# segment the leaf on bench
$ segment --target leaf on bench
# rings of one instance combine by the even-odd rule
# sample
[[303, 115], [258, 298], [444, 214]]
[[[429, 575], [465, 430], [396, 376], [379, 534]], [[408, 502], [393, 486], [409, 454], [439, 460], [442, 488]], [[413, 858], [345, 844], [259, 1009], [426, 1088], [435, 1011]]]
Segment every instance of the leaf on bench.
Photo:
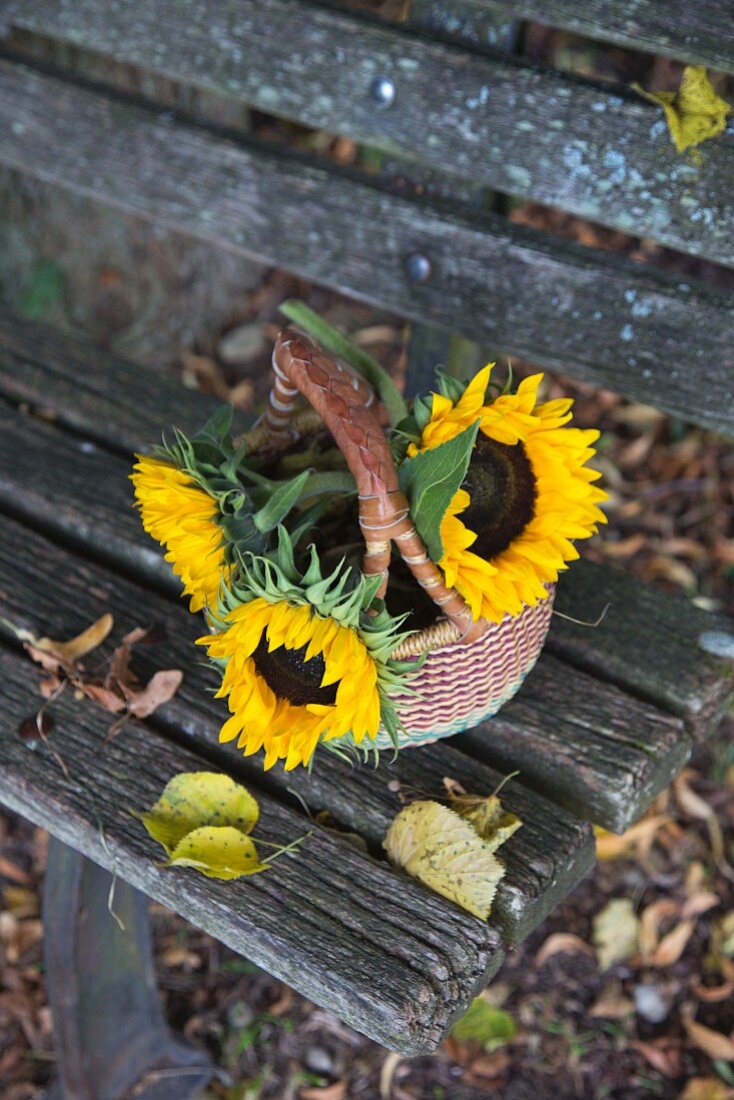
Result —
[[725, 100], [717, 95], [708, 77], [705, 66], [685, 66], [680, 86], [676, 92], [666, 91], [655, 93], [647, 92], [638, 84], [633, 84], [633, 88], [652, 103], [662, 106], [671, 136], [679, 153], [721, 134], [726, 127], [726, 119], [733, 109]]
[[[169, 858], [166, 866], [194, 868], [208, 877], [229, 880], [267, 870], [270, 864], [260, 861], [255, 843], [249, 835], [259, 819], [259, 804], [247, 789], [222, 773], [199, 771], [180, 773], [172, 778], [151, 810], [141, 816], [142, 823], [151, 837], [163, 846]], [[277, 848], [271, 857], [271, 861], [284, 852], [294, 849], [303, 837], [289, 845]]]
[[[454, 810], [433, 801], [416, 801], [399, 812], [389, 829], [383, 845], [392, 863], [425, 885], [483, 920], [489, 916], [498, 884], [504, 876], [505, 868], [495, 855], [496, 849], [522, 824], [518, 817], [504, 812], [496, 796], [492, 796], [479, 806], [470, 806], [465, 817]], [[471, 816], [479, 813], [476, 822]]]

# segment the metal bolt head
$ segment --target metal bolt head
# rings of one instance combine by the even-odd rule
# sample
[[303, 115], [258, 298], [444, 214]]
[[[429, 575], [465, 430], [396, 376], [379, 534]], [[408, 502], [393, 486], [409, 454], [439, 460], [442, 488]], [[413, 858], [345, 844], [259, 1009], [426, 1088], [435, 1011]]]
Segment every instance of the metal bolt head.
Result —
[[374, 78], [370, 87], [370, 96], [380, 107], [385, 108], [391, 106], [395, 100], [396, 96], [396, 90], [394, 82], [388, 77], [383, 75]]
[[430, 260], [424, 254], [418, 253], [414, 253], [408, 256], [405, 265], [408, 277], [414, 282], [423, 283], [427, 282], [431, 275], [432, 271]]

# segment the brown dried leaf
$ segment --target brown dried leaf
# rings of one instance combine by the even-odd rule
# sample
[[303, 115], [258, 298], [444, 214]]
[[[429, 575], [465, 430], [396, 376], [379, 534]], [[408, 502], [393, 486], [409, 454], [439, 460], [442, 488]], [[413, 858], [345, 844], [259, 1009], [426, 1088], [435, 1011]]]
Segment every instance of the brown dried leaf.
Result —
[[642, 912], [640, 920], [640, 951], [644, 958], [651, 957], [656, 950], [660, 941], [660, 924], [666, 919], [678, 915], [679, 909], [678, 903], [672, 899], [661, 899], [652, 903]]
[[673, 781], [673, 788], [676, 800], [680, 808], [687, 814], [697, 820], [704, 821], [707, 827], [712, 854], [718, 866], [729, 869], [724, 854], [724, 842], [720, 824], [713, 808], [689, 786], [688, 780], [695, 774], [691, 769], [686, 769]]
[[632, 1015], [635, 1010], [634, 1001], [623, 994], [621, 983], [614, 982], [604, 987], [599, 997], [589, 1010], [589, 1015], [594, 1018], [623, 1019]]
[[691, 894], [685, 903], [681, 912], [681, 917], [685, 919], [691, 917], [700, 915], [715, 907], [720, 904], [720, 898], [712, 892], [703, 890], [699, 890]]
[[685, 1005], [681, 1011], [681, 1018], [687, 1034], [696, 1047], [702, 1050], [710, 1057], [715, 1060], [734, 1061], [734, 1043], [730, 1037], [698, 1023], [693, 1018], [693, 1013], [690, 1005]]
[[679, 1076], [681, 1068], [680, 1046], [679, 1041], [664, 1038], [645, 1042], [637, 1040], [632, 1042], [631, 1046], [642, 1054], [650, 1065], [664, 1076], [671, 1078]]
[[29, 642], [24, 642], [24, 648], [34, 662], [38, 663], [42, 668], [53, 676], [57, 676], [62, 669], [62, 663], [59, 658], [48, 653]]
[[682, 921], [673, 930], [663, 937], [654, 953], [645, 960], [646, 964], [653, 967], [664, 967], [672, 965], [680, 958], [691, 936], [695, 926], [694, 920], [690, 919]]
[[699, 1000], [708, 1003], [717, 1003], [729, 999], [734, 992], [734, 977], [719, 986], [705, 986], [700, 983], [692, 983], [691, 990]]
[[323, 1087], [313, 1087], [301, 1088], [298, 1095], [300, 1100], [345, 1100], [347, 1093], [347, 1080], [343, 1079]]
[[609, 860], [631, 856], [642, 859], [647, 856], [658, 832], [665, 826], [671, 823], [671, 819], [666, 814], [657, 814], [643, 819], [634, 825], [621, 835], [614, 834], [602, 829], [596, 829], [596, 845], [597, 857], [601, 860]]
[[83, 693], [112, 713], [118, 713], [126, 708], [126, 704], [125, 700], [121, 699], [114, 691], [102, 686], [90, 683], [82, 683], [80, 686]]
[[571, 933], [556, 933], [550, 935], [541, 946], [535, 957], [535, 966], [540, 967], [552, 956], [559, 953], [582, 953], [594, 959], [597, 955], [592, 946], [576, 935]]
[[128, 704], [129, 713], [138, 718], [145, 718], [152, 714], [158, 708], [172, 699], [178, 690], [183, 680], [183, 672], [179, 670], [161, 670], [156, 673], [142, 690], [136, 693]]

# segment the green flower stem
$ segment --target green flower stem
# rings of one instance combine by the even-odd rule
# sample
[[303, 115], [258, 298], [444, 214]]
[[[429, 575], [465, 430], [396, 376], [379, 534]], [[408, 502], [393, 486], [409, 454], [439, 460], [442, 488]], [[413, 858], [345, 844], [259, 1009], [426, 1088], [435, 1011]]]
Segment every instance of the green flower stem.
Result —
[[314, 449], [309, 449], [301, 452], [297, 452], [283, 456], [278, 463], [278, 470], [289, 476], [306, 468], [334, 470], [336, 463], [343, 468], [347, 465], [342, 454], [336, 447], [323, 452], [318, 452]]
[[373, 386], [388, 412], [391, 425], [395, 427], [407, 414], [407, 405], [395, 384], [387, 373], [376, 360], [362, 349], [358, 347], [301, 301], [294, 299], [289, 299], [280, 306], [281, 312], [313, 338], [329, 352], [339, 357], [352, 367]]

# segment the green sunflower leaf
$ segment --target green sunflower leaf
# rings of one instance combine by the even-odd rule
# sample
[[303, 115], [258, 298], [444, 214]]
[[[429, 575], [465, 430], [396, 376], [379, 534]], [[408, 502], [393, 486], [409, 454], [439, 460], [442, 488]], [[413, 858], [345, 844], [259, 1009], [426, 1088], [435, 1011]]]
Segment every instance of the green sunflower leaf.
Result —
[[453, 497], [464, 481], [479, 428], [479, 419], [474, 424], [451, 440], [404, 461], [398, 471], [400, 484], [410, 503], [412, 519], [432, 561], [438, 562], [444, 553], [440, 533], [440, 526]]
[[283, 483], [276, 487], [267, 502], [253, 517], [255, 525], [262, 533], [274, 530], [297, 503], [310, 476], [310, 471], [306, 470], [293, 479]]

